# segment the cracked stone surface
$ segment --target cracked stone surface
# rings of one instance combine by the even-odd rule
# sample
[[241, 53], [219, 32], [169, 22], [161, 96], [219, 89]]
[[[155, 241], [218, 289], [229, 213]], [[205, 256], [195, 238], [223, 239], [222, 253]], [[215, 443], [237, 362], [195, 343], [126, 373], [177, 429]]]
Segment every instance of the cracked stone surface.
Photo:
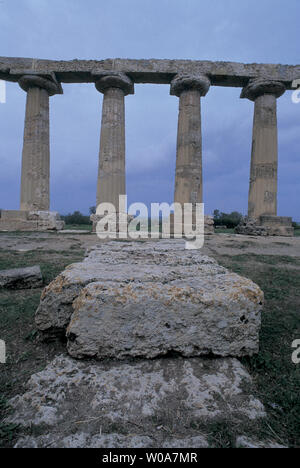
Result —
[[[152, 360], [124, 361], [79, 361], [67, 356], [61, 355], [56, 358], [42, 371], [32, 376], [27, 385], [27, 393], [15, 397], [9, 402], [14, 411], [6, 420], [31, 429], [31, 434], [20, 432], [20, 437], [16, 444], [17, 447], [192, 447], [203, 447], [208, 446], [207, 436], [192, 428], [195, 421], [206, 423], [234, 418], [237, 422], [243, 420], [253, 421], [266, 415], [262, 403], [253, 396], [251, 378], [245, 369], [237, 359], [233, 358], [210, 359], [206, 358], [169, 358]], [[185, 433], [181, 434], [184, 426]]]
[[152, 358], [175, 352], [187, 357], [213, 354], [219, 356], [239, 356], [252, 355], [258, 351], [261, 310], [263, 305], [263, 294], [259, 287], [250, 280], [231, 272], [217, 264], [215, 260], [204, 255], [198, 250], [185, 250], [183, 240], [163, 240], [156, 242], [107, 242], [91, 250], [83, 262], [71, 265], [63, 272], [43, 291], [35, 319], [38, 329], [47, 337], [54, 335], [66, 335], [68, 340], [67, 347], [69, 353], [76, 358], [88, 357], [125, 359], [129, 357]]

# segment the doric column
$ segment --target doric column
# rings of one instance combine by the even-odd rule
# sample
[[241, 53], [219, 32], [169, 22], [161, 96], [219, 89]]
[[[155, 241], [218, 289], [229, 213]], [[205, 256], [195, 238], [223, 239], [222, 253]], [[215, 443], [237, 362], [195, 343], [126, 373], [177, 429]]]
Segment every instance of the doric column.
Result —
[[19, 85], [27, 94], [25, 122], [22, 161], [21, 190], [21, 196], [20, 209], [23, 211], [49, 211], [49, 206], [50, 151], [49, 130], [49, 96], [62, 92], [59, 85], [50, 79], [35, 75], [24, 75], [19, 80]]
[[175, 77], [171, 83], [171, 90], [169, 94], [179, 96], [179, 110], [178, 125], [177, 146], [176, 165], [175, 190], [174, 201], [178, 203], [203, 203], [202, 166], [202, 146], [201, 123], [201, 97], [206, 95], [210, 87], [210, 80], [205, 75], [193, 76], [186, 74], [182, 74]]
[[246, 87], [242, 91], [241, 98], [247, 98], [255, 102], [254, 112], [253, 133], [249, 191], [248, 206], [248, 214], [249, 218], [258, 218], [262, 215], [277, 216], [277, 183], [278, 161], [277, 109], [277, 99], [284, 94], [286, 87], [280, 82], [274, 81], [262, 78], [258, 78], [250, 81]]
[[97, 206], [102, 202], [112, 203], [118, 212], [119, 200], [119, 195], [126, 195], [125, 156], [125, 108], [124, 97], [129, 94], [134, 94], [134, 85], [131, 79], [125, 74], [112, 72], [99, 78], [95, 83], [96, 89], [104, 94], [103, 101], [99, 161], [98, 179], [97, 188]]

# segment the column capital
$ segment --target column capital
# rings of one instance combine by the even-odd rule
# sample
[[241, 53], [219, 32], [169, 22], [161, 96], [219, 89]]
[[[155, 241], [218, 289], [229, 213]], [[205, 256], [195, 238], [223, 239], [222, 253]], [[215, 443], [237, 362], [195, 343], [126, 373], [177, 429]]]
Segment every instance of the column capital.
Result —
[[26, 92], [31, 88], [37, 87], [43, 89], [45, 89], [48, 93], [50, 97], [56, 94], [62, 94], [62, 89], [59, 83], [55, 80], [51, 79], [47, 77], [43, 77], [39, 75], [31, 74], [25, 74], [18, 79], [19, 86]]
[[134, 94], [134, 82], [126, 74], [119, 72], [106, 72], [102, 73], [93, 73], [95, 79], [95, 86], [98, 91], [104, 94], [106, 90], [110, 88], [118, 88], [123, 91], [125, 96], [129, 94]]
[[201, 96], [205, 96], [210, 88], [211, 83], [209, 78], [205, 75], [200, 74], [196, 75], [185, 73], [176, 75], [174, 79], [172, 80], [171, 85], [170, 94], [179, 97], [183, 91], [190, 90], [196, 90], [200, 92]]
[[243, 89], [241, 93], [241, 98], [245, 98], [254, 101], [260, 96], [265, 94], [272, 95], [278, 98], [282, 96], [286, 90], [285, 86], [282, 82], [264, 78], [260, 76], [260, 78], [251, 79], [248, 83]]

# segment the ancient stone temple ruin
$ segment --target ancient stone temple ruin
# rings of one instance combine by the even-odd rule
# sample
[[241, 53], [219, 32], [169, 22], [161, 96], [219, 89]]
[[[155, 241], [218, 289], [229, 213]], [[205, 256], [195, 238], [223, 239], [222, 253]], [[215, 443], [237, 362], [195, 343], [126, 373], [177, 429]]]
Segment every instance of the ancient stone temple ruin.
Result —
[[62, 229], [62, 224], [58, 215], [49, 211], [49, 179], [50, 175], [49, 132], [49, 97], [63, 92], [61, 83], [94, 83], [98, 91], [104, 94], [103, 102], [97, 195], [97, 205], [101, 202], [108, 202], [118, 206], [118, 196], [126, 194], [125, 178], [125, 95], [134, 94], [134, 83], [170, 84], [170, 94], [179, 97], [179, 109], [175, 189], [174, 202], [183, 203], [203, 203], [201, 113], [201, 99], [208, 93], [211, 86], [242, 87], [241, 97], [254, 101], [254, 116], [248, 214], [248, 220], [240, 229], [241, 233], [259, 232], [276, 235], [294, 235], [290, 218], [277, 216], [278, 147], [277, 140], [277, 99], [292, 88], [292, 82], [300, 76], [300, 66], [179, 60], [131, 60], [125, 59], [54, 61], [47, 60], [0, 57], [0, 79], [18, 83], [27, 94], [22, 164], [20, 211], [1, 211], [0, 230], [35, 230]]

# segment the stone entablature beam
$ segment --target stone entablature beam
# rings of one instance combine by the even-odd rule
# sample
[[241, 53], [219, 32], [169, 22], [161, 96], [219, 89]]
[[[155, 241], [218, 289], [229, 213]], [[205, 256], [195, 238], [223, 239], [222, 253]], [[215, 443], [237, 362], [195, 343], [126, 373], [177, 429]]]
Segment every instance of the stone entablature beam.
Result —
[[17, 71], [24, 74], [26, 70], [32, 70], [39, 74], [54, 73], [58, 81], [67, 83], [94, 82], [94, 73], [109, 72], [118, 72], [127, 74], [135, 83], [146, 83], [169, 84], [177, 74], [186, 73], [193, 75], [203, 74], [209, 76], [212, 86], [239, 87], [245, 87], [249, 80], [263, 76], [267, 79], [282, 82], [287, 89], [292, 89], [293, 80], [300, 78], [300, 65], [262, 64], [247, 64], [235, 62], [219, 62], [191, 60], [164, 60], [150, 59], [146, 60], [124, 59], [88, 60], [80, 60], [60, 61], [26, 58], [0, 57], [0, 79], [11, 81], [18, 81]]

